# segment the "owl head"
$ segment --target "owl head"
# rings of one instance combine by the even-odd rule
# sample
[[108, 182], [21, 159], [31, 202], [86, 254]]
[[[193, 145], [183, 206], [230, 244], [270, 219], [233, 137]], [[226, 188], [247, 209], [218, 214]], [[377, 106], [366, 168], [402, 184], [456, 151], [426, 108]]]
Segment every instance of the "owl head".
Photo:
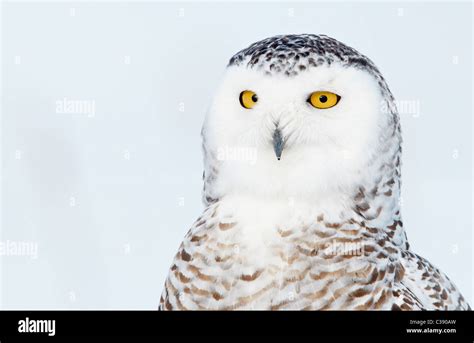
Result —
[[300, 197], [314, 200], [353, 192], [354, 188], [375, 176], [377, 166], [374, 162], [383, 163], [384, 153], [400, 146], [398, 118], [392, 95], [382, 75], [370, 60], [353, 49], [327, 36], [304, 34], [276, 36], [255, 43], [234, 55], [230, 61], [207, 114], [203, 128], [205, 160], [205, 195], [210, 199], [232, 194], [245, 194], [267, 198], [284, 197]]

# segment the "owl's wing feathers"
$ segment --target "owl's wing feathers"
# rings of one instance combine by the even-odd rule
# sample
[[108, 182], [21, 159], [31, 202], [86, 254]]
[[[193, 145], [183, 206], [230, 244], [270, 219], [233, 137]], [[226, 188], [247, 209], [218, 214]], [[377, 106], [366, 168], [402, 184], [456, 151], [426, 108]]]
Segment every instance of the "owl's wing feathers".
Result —
[[209, 265], [209, 259], [216, 259], [220, 253], [225, 253], [227, 249], [218, 245], [220, 244], [213, 236], [217, 233], [213, 229], [217, 226], [223, 230], [226, 229], [223, 224], [219, 224], [221, 220], [217, 213], [218, 204], [211, 204], [205, 209], [203, 213], [195, 222], [186, 235], [176, 255], [166, 280], [163, 292], [160, 299], [159, 310], [191, 310], [208, 309], [212, 307], [214, 301], [219, 300], [218, 292], [209, 292], [208, 290], [218, 288], [212, 275], [206, 275], [200, 272]]
[[402, 257], [401, 262], [405, 270], [404, 277], [396, 287], [395, 291], [401, 295], [397, 297], [397, 302], [393, 305], [392, 309], [410, 310], [412, 309], [435, 310], [470, 310], [469, 306], [459, 291], [446, 275], [428, 261], [421, 257], [410, 251], [407, 250], [402, 252]]

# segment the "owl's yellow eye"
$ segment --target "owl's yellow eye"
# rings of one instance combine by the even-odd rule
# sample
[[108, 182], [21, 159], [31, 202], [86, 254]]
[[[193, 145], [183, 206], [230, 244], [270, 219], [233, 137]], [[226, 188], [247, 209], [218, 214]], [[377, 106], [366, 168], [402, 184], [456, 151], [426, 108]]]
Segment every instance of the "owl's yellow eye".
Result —
[[336, 105], [339, 101], [341, 97], [338, 95], [334, 93], [326, 91], [318, 91], [314, 92], [309, 96], [308, 101], [313, 107], [320, 109], [327, 109], [332, 107]]
[[257, 94], [254, 92], [249, 90], [245, 90], [240, 93], [239, 99], [240, 103], [244, 108], [249, 109], [253, 108], [257, 102], [258, 100]]

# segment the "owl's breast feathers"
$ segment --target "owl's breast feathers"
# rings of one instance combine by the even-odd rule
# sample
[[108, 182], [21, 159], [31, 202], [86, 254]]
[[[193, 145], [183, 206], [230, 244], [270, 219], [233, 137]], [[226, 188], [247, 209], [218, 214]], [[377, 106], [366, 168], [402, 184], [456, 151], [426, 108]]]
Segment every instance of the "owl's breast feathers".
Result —
[[[411, 310], [430, 309], [470, 309], [468, 305], [456, 288], [446, 276], [427, 261], [413, 253], [409, 249], [400, 219], [393, 213], [391, 222], [383, 227], [375, 227], [371, 225], [379, 222], [385, 211], [376, 209], [371, 215], [361, 216], [371, 210], [365, 206], [355, 206], [351, 216], [340, 222], [329, 222], [321, 214], [309, 222], [301, 221], [299, 226], [277, 228], [262, 239], [255, 238], [259, 242], [254, 242], [243, 236], [243, 224], [221, 211], [222, 203], [216, 202], [208, 207], [187, 234], [173, 262], [159, 305], [161, 310], [232, 309], [354, 309], [358, 310], [373, 309]], [[356, 199], [361, 200], [365, 195], [357, 194]]]

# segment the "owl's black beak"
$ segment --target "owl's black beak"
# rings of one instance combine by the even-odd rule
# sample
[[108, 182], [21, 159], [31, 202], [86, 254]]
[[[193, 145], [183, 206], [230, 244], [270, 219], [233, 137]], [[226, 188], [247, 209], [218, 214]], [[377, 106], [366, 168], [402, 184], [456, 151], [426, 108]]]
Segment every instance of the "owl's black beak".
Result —
[[284, 146], [285, 143], [280, 129], [278, 128], [276, 128], [273, 134], [273, 143], [274, 151], [278, 160], [280, 160]]

